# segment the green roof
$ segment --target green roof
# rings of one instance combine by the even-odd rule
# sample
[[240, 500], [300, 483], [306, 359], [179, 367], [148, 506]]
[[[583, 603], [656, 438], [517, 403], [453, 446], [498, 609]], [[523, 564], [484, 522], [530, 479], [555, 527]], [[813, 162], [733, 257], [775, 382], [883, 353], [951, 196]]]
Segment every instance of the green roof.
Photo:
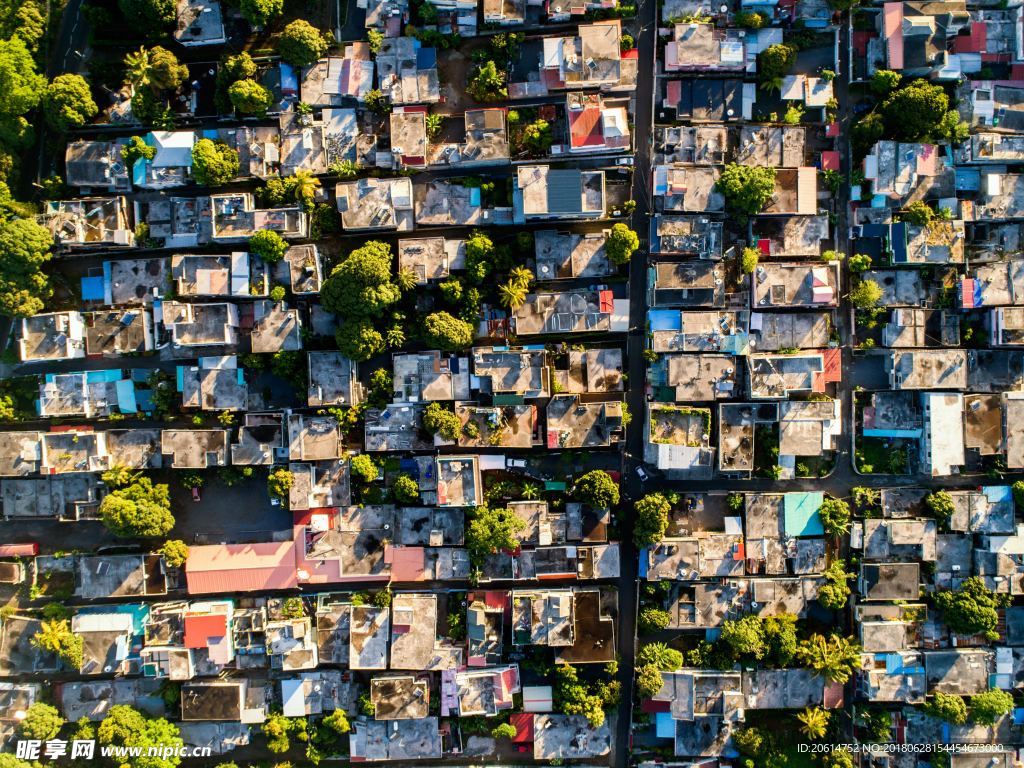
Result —
[[824, 534], [824, 530], [819, 510], [824, 500], [824, 494], [820, 492], [792, 492], [784, 494], [784, 533], [788, 536], [820, 536]]

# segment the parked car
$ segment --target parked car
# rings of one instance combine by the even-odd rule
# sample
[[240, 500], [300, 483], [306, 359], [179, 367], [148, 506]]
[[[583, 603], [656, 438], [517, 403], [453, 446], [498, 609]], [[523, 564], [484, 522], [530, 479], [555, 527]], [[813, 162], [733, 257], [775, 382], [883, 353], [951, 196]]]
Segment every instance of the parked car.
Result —
[[193, 486], [191, 489], [193, 502], [199, 502], [201, 499], [200, 489], [199, 486]]
[[642, 465], [638, 465], [635, 470], [635, 471], [642, 483], [649, 479], [649, 475], [643, 467]]

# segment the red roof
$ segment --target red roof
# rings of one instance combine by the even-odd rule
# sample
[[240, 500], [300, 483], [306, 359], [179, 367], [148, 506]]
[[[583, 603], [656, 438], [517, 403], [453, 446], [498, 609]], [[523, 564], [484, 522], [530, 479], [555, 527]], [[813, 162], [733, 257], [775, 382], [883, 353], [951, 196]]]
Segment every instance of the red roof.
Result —
[[614, 299], [613, 292], [609, 290], [599, 291], [599, 299], [600, 311], [603, 313], [609, 313], [613, 311], [614, 307]]
[[226, 637], [227, 631], [227, 623], [226, 616], [221, 614], [205, 615], [186, 616], [184, 620], [184, 643], [187, 648], [200, 649], [207, 647], [210, 638]]
[[638, 59], [638, 48], [633, 48], [622, 53], [620, 59]]
[[826, 136], [830, 138], [834, 138], [840, 135], [841, 128], [839, 122], [830, 122], [826, 127]]
[[886, 40], [888, 55], [888, 64], [889, 68], [897, 71], [902, 69], [904, 65], [904, 43], [902, 27], [903, 19], [903, 2], [886, 2], [883, 7], [883, 34]]
[[825, 383], [839, 383], [842, 379], [842, 371], [841, 350], [837, 348], [825, 349], [823, 354], [824, 370]]
[[643, 699], [641, 702], [641, 711], [650, 714], [661, 712], [669, 712], [671, 709], [671, 702], [667, 701], [662, 701], [650, 699]]
[[1011, 80], [1018, 81], [1024, 81], [1024, 64], [1013, 64], [1011, 67]]
[[580, 110], [570, 110], [570, 131], [571, 145], [575, 148], [603, 146], [604, 139], [601, 107], [591, 106]]
[[534, 715], [531, 713], [512, 713], [509, 717], [509, 723], [516, 728], [516, 735], [510, 740], [514, 743], [531, 743], [534, 739]]
[[985, 22], [976, 21], [971, 23], [970, 27], [970, 31], [968, 35], [957, 35], [953, 40], [953, 53], [981, 53], [985, 52], [987, 41], [987, 26]]
[[425, 551], [423, 547], [409, 546], [394, 547], [388, 546], [385, 552], [385, 561], [391, 561], [391, 574], [394, 581], [403, 582], [422, 581], [425, 577]]
[[839, 171], [840, 167], [840, 152], [833, 150], [821, 151], [821, 166], [822, 170], [828, 170]]
[[679, 103], [681, 99], [681, 90], [682, 82], [678, 80], [667, 81], [666, 88], [666, 95], [665, 102], [672, 107], [676, 107]]
[[296, 541], [290, 540], [286, 542], [268, 542], [249, 544], [207, 545], [190, 547], [186, 568], [188, 592], [198, 594], [282, 590], [295, 588], [298, 584], [296, 569], [297, 562]]
[[762, 255], [767, 257], [771, 255], [771, 240], [766, 238], [762, 238], [757, 241], [757, 245]]
[[484, 602], [487, 607], [494, 609], [499, 609], [504, 610], [508, 604], [508, 593], [503, 591], [486, 591], [484, 594]]

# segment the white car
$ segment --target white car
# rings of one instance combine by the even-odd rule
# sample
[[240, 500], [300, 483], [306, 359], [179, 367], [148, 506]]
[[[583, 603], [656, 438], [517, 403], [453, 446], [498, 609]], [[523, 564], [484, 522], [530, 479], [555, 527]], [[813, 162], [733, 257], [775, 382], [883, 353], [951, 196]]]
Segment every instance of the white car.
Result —
[[648, 479], [649, 479], [649, 475], [643, 467], [642, 465], [638, 465], [635, 470], [635, 471], [642, 483]]

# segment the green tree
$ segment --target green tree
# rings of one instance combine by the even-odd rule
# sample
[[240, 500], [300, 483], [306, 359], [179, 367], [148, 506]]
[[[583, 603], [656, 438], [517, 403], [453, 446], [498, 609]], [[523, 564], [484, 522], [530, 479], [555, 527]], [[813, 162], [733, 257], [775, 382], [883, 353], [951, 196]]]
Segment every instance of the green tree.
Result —
[[849, 295], [850, 300], [854, 307], [861, 309], [871, 309], [877, 306], [881, 300], [883, 294], [881, 287], [875, 280], [868, 279], [866, 280], [860, 280], [852, 290]]
[[149, 478], [140, 477], [128, 486], [112, 490], [105, 496], [100, 505], [99, 512], [102, 520], [109, 530], [117, 536], [135, 538], [152, 538], [165, 536], [174, 525], [174, 518], [171, 513], [168, 486], [164, 484], [154, 485]]
[[420, 499], [420, 489], [418, 483], [410, 475], [403, 473], [396, 478], [392, 489], [395, 498], [399, 503], [408, 504], [416, 504]]
[[267, 740], [267, 747], [272, 753], [279, 754], [286, 752], [291, 748], [289, 734], [295, 730], [292, 719], [278, 713], [273, 713], [267, 717], [262, 726], [262, 731]]
[[830, 713], [826, 710], [820, 707], [807, 707], [796, 716], [800, 724], [800, 731], [809, 741], [816, 741], [824, 737], [827, 731], [830, 719]]
[[189, 549], [187, 545], [183, 540], [172, 539], [166, 541], [159, 551], [167, 565], [172, 568], [179, 568], [185, 564], [187, 560]]
[[237, 112], [243, 115], [264, 115], [273, 102], [273, 96], [267, 88], [252, 79], [242, 79], [233, 83], [228, 90], [229, 99]]
[[651, 607], [645, 607], [640, 609], [638, 616], [638, 632], [642, 635], [655, 633], [668, 627], [671, 620], [670, 614], [666, 611], [662, 609]]
[[924, 503], [930, 515], [936, 519], [940, 526], [944, 528], [948, 526], [956, 510], [954, 499], [948, 491], [940, 490], [928, 494], [924, 499]]
[[[42, 267], [51, 257], [52, 235], [46, 228], [29, 219], [0, 219], [0, 314], [16, 317], [26, 317], [42, 312], [45, 302], [52, 293], [47, 275], [42, 271]], [[0, 77], [2, 77], [2, 63], [0, 63]]]
[[930, 223], [935, 217], [935, 213], [931, 207], [922, 201], [914, 201], [899, 214], [902, 220], [915, 226], [923, 227]]
[[968, 718], [968, 709], [963, 697], [958, 695], [936, 692], [924, 706], [923, 711], [930, 716], [955, 725], [962, 725], [966, 723]]
[[130, 706], [119, 704], [111, 707], [97, 729], [97, 740], [101, 746], [110, 746], [139, 748], [143, 756], [131, 758], [131, 768], [174, 768], [181, 763], [181, 757], [177, 755], [162, 757], [148, 755], [152, 747], [157, 755], [161, 754], [160, 747], [171, 748], [183, 746], [183, 741], [176, 726], [163, 718], [152, 718], [147, 716]]
[[942, 138], [957, 127], [960, 121], [954, 110], [954, 115], [949, 118], [950, 106], [949, 97], [941, 85], [935, 84], [925, 79], [915, 79], [906, 85], [892, 92], [881, 104], [880, 111], [884, 118], [887, 138], [908, 141], [917, 141], [932, 138]]
[[507, 508], [493, 508], [482, 506], [474, 509], [470, 516], [469, 524], [465, 536], [466, 545], [471, 561], [478, 566], [491, 554], [500, 550], [515, 550], [520, 543], [517, 533], [526, 527], [526, 522], [511, 510]]
[[163, 31], [169, 28], [175, 20], [176, 8], [174, 0], [118, 0], [118, 6], [130, 28], [145, 34]]
[[724, 196], [727, 209], [741, 216], [750, 216], [761, 212], [771, 200], [774, 193], [776, 170], [771, 167], [746, 166], [730, 162], [723, 170], [717, 184], [718, 191]]
[[188, 68], [179, 62], [176, 56], [169, 50], [159, 46], [148, 49], [142, 47], [136, 52], [127, 54], [124, 60], [129, 81], [137, 88], [149, 88], [156, 91], [177, 90], [188, 77]]
[[501, 100], [507, 98], [508, 94], [504, 73], [498, 70], [494, 60], [488, 60], [478, 66], [467, 84], [466, 91], [476, 102], [487, 102]]
[[848, 260], [849, 269], [853, 272], [858, 273], [869, 270], [872, 265], [872, 260], [870, 256], [862, 254], [856, 254]]
[[46, 87], [46, 78], [36, 72], [35, 60], [23, 41], [18, 36], [5, 40], [0, 40], [0, 137], [5, 145], [18, 145], [23, 144], [28, 134], [29, 125], [22, 116], [38, 104]]
[[385, 38], [383, 33], [373, 28], [367, 30], [367, 40], [371, 53], [375, 55], [380, 51], [383, 45]]
[[552, 130], [548, 121], [543, 119], [538, 119], [523, 128], [522, 137], [523, 142], [529, 151], [537, 155], [545, 155], [549, 152], [554, 140]]
[[321, 288], [321, 303], [327, 310], [348, 318], [361, 318], [380, 317], [386, 309], [400, 299], [401, 291], [392, 280], [392, 257], [389, 244], [379, 241], [369, 241], [361, 247], [352, 251], [342, 262], [335, 267]]
[[25, 716], [18, 725], [18, 734], [21, 738], [47, 741], [56, 738], [65, 721], [56, 708], [43, 702], [35, 702], [25, 712]]
[[797, 51], [792, 45], [780, 44], [773, 44], [758, 54], [758, 78], [763, 83], [773, 82], [779, 80], [791, 71], [796, 62]]
[[132, 136], [126, 144], [122, 146], [121, 151], [122, 158], [128, 168], [132, 168], [137, 160], [144, 159], [151, 161], [156, 155], [156, 148], [145, 143], [144, 139], [138, 136]]
[[576, 668], [568, 664], [561, 664], [556, 667], [555, 674], [554, 697], [554, 706], [556, 710], [564, 714], [585, 716], [591, 728], [597, 728], [604, 724], [605, 718], [602, 699], [580, 680]]
[[972, 576], [963, 581], [957, 591], [941, 590], [934, 593], [934, 605], [942, 612], [943, 620], [953, 631], [964, 635], [985, 634], [988, 639], [997, 640], [999, 635], [996, 630], [998, 623], [998, 603], [996, 597], [986, 586], [980, 577]]
[[609, 508], [617, 506], [620, 500], [619, 486], [605, 470], [591, 470], [579, 478], [576, 482], [572, 492], [575, 499], [596, 508]]
[[350, 468], [352, 478], [366, 484], [372, 483], [377, 480], [379, 473], [378, 468], [371, 456], [365, 453], [361, 453], [352, 457], [350, 461]]
[[525, 303], [528, 293], [528, 287], [509, 278], [507, 282], [499, 286], [499, 300], [501, 305], [513, 311]]
[[388, 96], [378, 89], [372, 89], [366, 92], [364, 99], [364, 103], [367, 109], [378, 116], [390, 113], [392, 109]]
[[759, 249], [747, 247], [742, 250], [740, 262], [741, 269], [744, 274], [752, 274], [756, 269], [759, 263], [760, 253]]
[[284, 0], [241, 0], [240, 9], [243, 16], [250, 24], [256, 27], [263, 27], [271, 20], [281, 15], [284, 8]]
[[879, 69], [872, 76], [870, 86], [872, 91], [878, 96], [884, 98], [897, 89], [901, 83], [902, 77], [900, 73], [891, 70]]
[[605, 243], [605, 247], [608, 258], [613, 264], [620, 265], [628, 263], [634, 252], [639, 248], [640, 243], [638, 234], [623, 223], [619, 222], [613, 225]]
[[39, 629], [31, 639], [32, 645], [45, 652], [57, 655], [66, 668], [76, 671], [80, 670], [83, 660], [83, 639], [72, 632], [68, 621], [63, 619], [42, 620]]
[[491, 734], [493, 738], [498, 739], [504, 738], [510, 740], [516, 736], [517, 732], [516, 727], [508, 723], [502, 723], [491, 729]]
[[834, 536], [843, 535], [849, 531], [851, 516], [851, 511], [847, 502], [827, 496], [823, 501], [818, 511], [825, 531], [829, 535]]
[[1011, 487], [1014, 500], [1016, 506], [1020, 511], [1024, 511], [1024, 481], [1018, 480], [1013, 483]]
[[327, 52], [328, 46], [323, 34], [316, 28], [303, 19], [298, 19], [289, 23], [282, 32], [278, 45], [278, 51], [284, 61], [295, 66], [304, 67], [316, 62]]
[[468, 323], [444, 311], [432, 313], [426, 316], [423, 322], [423, 337], [426, 344], [431, 347], [447, 351], [457, 351], [470, 347], [473, 342], [473, 327]]
[[351, 726], [346, 714], [344, 710], [339, 708], [334, 710], [331, 714], [327, 715], [323, 720], [323, 724], [337, 734], [342, 735], [350, 732]]
[[239, 174], [239, 159], [237, 151], [223, 142], [202, 138], [195, 143], [192, 150], [192, 172], [194, 180], [201, 186], [219, 186], [225, 184]]
[[637, 694], [640, 699], [648, 699], [658, 694], [662, 687], [663, 683], [662, 671], [659, 667], [653, 664], [642, 664], [637, 667], [636, 674], [636, 680]]
[[374, 326], [373, 321], [366, 319], [346, 320], [335, 334], [336, 342], [343, 355], [356, 362], [366, 361], [385, 350], [385, 341], [383, 336]]
[[292, 472], [284, 468], [276, 468], [268, 475], [268, 492], [270, 496], [279, 499], [283, 502], [287, 502], [294, 480], [294, 476]]
[[672, 505], [663, 493], [649, 493], [635, 503], [636, 518], [633, 534], [636, 545], [642, 547], [655, 544], [663, 538], [668, 526]]
[[839, 635], [825, 636], [816, 633], [797, 647], [796, 658], [802, 663], [830, 682], [845, 684], [856, 670], [860, 669], [861, 647], [850, 638], [845, 638]]
[[848, 581], [854, 577], [853, 573], [848, 573], [842, 560], [835, 560], [826, 570], [824, 574], [824, 582], [819, 589], [817, 599], [824, 607], [833, 610], [840, 610], [845, 607], [851, 592]]
[[257, 232], [250, 238], [248, 243], [250, 251], [261, 258], [265, 263], [276, 263], [283, 258], [288, 248], [288, 244], [277, 231], [270, 230], [262, 230]]
[[637, 655], [637, 665], [653, 665], [662, 671], [674, 671], [680, 669], [683, 665], [683, 656], [681, 652], [668, 646], [664, 643], [651, 643], [642, 647]]
[[762, 626], [768, 651], [766, 659], [776, 666], [781, 667], [789, 666], [795, 657], [798, 645], [796, 633], [796, 627], [797, 617], [792, 614], [779, 614], [763, 619]]
[[991, 689], [988, 691], [977, 694], [971, 698], [970, 715], [972, 721], [982, 725], [993, 725], [1006, 715], [1010, 714], [1014, 707], [1014, 700], [1012, 695], [999, 689]]
[[320, 181], [310, 170], [304, 169], [295, 170], [293, 177], [293, 191], [296, 202], [305, 210], [312, 210], [315, 200], [316, 191], [320, 186]]
[[88, 82], [82, 76], [75, 74], [57, 75], [47, 87], [43, 97], [44, 112], [50, 125], [60, 132], [84, 125], [98, 114], [98, 108], [92, 97]]
[[440, 436], [447, 441], [457, 441], [461, 428], [461, 421], [457, 415], [436, 401], [431, 403], [424, 409], [423, 420], [423, 426], [429, 433]]
[[127, 467], [119, 465], [115, 465], [101, 474], [101, 481], [110, 488], [120, 488], [129, 485], [141, 476], [140, 473]]
[[759, 616], [749, 615], [736, 620], [728, 620], [723, 623], [720, 639], [731, 651], [734, 658], [746, 657], [755, 660], [760, 660], [768, 653], [768, 646], [765, 639], [763, 623]]

